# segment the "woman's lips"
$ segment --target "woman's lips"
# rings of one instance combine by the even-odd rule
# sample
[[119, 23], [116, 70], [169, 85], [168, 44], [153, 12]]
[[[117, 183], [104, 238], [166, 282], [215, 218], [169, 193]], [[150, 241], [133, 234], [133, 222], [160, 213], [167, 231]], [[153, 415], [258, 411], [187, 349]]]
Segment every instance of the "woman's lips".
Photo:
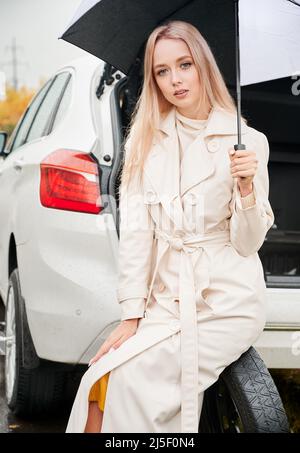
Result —
[[189, 90], [181, 90], [178, 94], [174, 94], [175, 97], [179, 98], [183, 98], [187, 95], [188, 91]]

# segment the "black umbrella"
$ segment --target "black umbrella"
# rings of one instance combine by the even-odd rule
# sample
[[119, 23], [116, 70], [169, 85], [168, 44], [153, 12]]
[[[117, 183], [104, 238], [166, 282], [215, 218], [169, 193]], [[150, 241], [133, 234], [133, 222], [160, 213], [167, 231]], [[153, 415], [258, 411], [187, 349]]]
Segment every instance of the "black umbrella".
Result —
[[80, 6], [70, 24], [60, 38], [81, 48], [107, 62], [127, 75], [138, 58], [143, 55], [144, 47], [148, 37], [155, 27], [169, 20], [177, 19], [186, 21], [197, 27], [208, 42], [216, 59], [227, 85], [237, 85], [237, 115], [238, 143], [235, 149], [246, 149], [241, 143], [240, 130], [240, 105], [239, 60], [234, 65], [234, 57], [239, 58], [238, 37], [238, 0], [107, 0], [85, 0]]

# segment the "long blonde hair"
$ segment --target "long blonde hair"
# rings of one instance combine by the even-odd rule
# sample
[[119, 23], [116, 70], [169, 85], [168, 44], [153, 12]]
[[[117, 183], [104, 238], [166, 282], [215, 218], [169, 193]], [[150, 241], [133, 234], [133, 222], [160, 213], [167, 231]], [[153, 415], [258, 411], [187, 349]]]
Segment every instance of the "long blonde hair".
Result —
[[182, 39], [188, 46], [198, 72], [202, 89], [202, 95], [199, 100], [199, 105], [206, 100], [213, 107], [218, 107], [232, 113], [236, 112], [235, 103], [229, 92], [210, 48], [207, 42], [196, 27], [186, 21], [172, 20], [155, 28], [148, 38], [145, 49], [144, 62], [144, 77], [142, 90], [134, 109], [125, 139], [126, 154], [124, 158], [121, 182], [121, 186], [126, 186], [135, 176], [141, 185], [143, 174], [143, 167], [152, 144], [153, 138], [157, 136], [161, 116], [166, 116], [173, 106], [163, 95], [156, 82], [153, 71], [153, 56], [156, 43], [162, 39]]

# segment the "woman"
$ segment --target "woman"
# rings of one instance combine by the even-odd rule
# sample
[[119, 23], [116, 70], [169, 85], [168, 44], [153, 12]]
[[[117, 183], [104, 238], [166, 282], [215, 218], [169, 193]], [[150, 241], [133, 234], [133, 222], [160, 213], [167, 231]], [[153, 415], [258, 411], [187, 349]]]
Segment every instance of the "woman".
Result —
[[208, 45], [197, 29], [184, 21], [171, 21], [154, 29], [148, 39], [145, 51], [143, 89], [135, 110], [127, 142], [120, 197], [120, 225], [118, 301], [122, 311], [121, 322], [102, 345], [82, 379], [70, 416], [66, 432], [197, 432], [204, 391], [216, 381], [221, 372], [253, 344], [264, 329], [266, 290], [262, 265], [257, 252], [275, 219], [268, 200], [269, 186], [267, 169], [269, 149], [265, 135], [248, 126], [242, 118], [241, 132], [246, 151], [233, 151], [236, 140], [236, 109]]

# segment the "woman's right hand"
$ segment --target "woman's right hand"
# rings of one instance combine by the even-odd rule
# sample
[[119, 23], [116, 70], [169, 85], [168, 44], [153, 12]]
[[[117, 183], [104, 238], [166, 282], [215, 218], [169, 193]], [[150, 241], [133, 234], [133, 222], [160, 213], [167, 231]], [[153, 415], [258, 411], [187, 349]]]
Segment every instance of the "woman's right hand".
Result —
[[116, 349], [129, 338], [135, 334], [138, 326], [138, 322], [140, 318], [134, 318], [132, 319], [124, 320], [113, 330], [105, 341], [101, 346], [99, 350], [94, 357], [93, 356], [89, 363], [89, 366], [98, 361], [100, 357], [109, 351], [112, 347]]

